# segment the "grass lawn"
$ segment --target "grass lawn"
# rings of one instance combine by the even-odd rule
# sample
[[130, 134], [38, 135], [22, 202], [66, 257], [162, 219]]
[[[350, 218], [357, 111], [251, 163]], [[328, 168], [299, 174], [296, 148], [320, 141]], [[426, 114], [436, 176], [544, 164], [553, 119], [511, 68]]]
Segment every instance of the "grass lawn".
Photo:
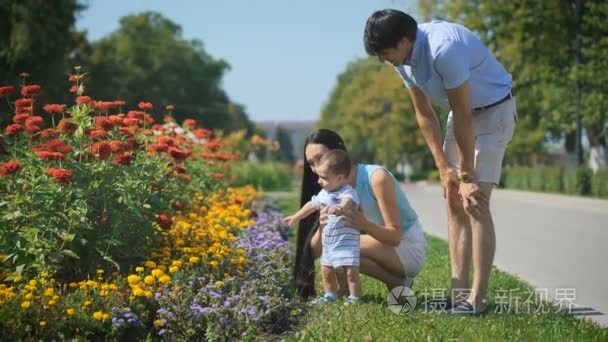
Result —
[[[535, 297], [529, 298], [533, 290], [530, 286], [516, 277], [495, 269], [492, 274], [489, 291], [490, 313], [483, 317], [455, 317], [425, 309], [426, 299], [437, 298], [437, 292], [449, 291], [449, 260], [447, 243], [440, 239], [427, 236], [429, 242], [426, 262], [422, 272], [416, 279], [414, 289], [416, 293], [418, 305], [414, 311], [401, 315], [396, 314], [388, 309], [387, 300], [388, 290], [382, 283], [366, 276], [362, 276], [363, 304], [344, 307], [341, 301], [308, 310], [296, 332], [285, 340], [361, 340], [365, 341], [380, 340], [477, 340], [482, 341], [507, 340], [608, 340], [608, 329], [603, 329], [587, 320], [581, 320], [563, 313], [557, 313], [556, 307]], [[298, 207], [298, 194], [294, 192], [281, 194], [277, 203], [284, 212], [292, 212]], [[317, 262], [317, 291], [322, 291], [318, 260]]]

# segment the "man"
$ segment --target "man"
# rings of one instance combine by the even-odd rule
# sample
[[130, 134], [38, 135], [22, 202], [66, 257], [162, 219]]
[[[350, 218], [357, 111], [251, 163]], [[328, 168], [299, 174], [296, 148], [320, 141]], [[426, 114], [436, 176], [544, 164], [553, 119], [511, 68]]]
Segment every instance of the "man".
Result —
[[[496, 60], [478, 38], [463, 26], [441, 21], [418, 25], [412, 17], [400, 11], [388, 9], [373, 13], [367, 21], [364, 36], [365, 48], [370, 55], [378, 56], [381, 62], [390, 62], [402, 78], [412, 98], [419, 127], [431, 151], [440, 175], [448, 210], [448, 230], [452, 279], [452, 297], [446, 301], [451, 314], [481, 314], [487, 311], [486, 298], [489, 279], [495, 251], [495, 234], [490, 208], [490, 198], [493, 187], [499, 183], [502, 162], [507, 143], [511, 140], [516, 120], [515, 101], [511, 91], [512, 77]], [[441, 129], [437, 117], [430, 101], [450, 110], [443, 147], [440, 139]], [[468, 276], [471, 260], [473, 265], [473, 283], [470, 287]]]

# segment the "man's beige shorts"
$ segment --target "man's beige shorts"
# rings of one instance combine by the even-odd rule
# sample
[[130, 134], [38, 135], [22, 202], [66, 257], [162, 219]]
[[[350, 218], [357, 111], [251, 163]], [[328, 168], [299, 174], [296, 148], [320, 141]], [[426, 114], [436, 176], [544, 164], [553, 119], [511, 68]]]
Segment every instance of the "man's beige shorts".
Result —
[[[511, 141], [517, 119], [516, 102], [514, 97], [502, 103], [488, 109], [477, 111], [473, 111], [473, 125], [475, 137], [475, 157], [474, 161], [475, 175], [476, 182], [499, 183], [503, 159], [507, 144]], [[447, 120], [446, 133], [443, 148], [451, 165], [459, 171], [459, 160], [457, 143], [454, 135], [453, 118], [453, 113], [450, 112]]]

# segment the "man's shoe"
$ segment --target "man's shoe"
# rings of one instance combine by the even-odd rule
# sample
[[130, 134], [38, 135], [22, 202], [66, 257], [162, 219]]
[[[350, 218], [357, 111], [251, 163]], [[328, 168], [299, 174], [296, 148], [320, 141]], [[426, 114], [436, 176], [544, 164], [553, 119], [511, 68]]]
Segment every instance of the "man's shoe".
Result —
[[348, 306], [356, 304], [361, 304], [363, 301], [358, 297], [354, 297], [348, 296], [344, 301], [344, 306]]

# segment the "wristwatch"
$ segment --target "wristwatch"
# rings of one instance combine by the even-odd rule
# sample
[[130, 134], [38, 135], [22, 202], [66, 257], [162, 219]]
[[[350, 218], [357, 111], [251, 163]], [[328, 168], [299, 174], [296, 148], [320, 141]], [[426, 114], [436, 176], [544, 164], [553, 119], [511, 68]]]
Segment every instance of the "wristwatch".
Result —
[[460, 181], [465, 184], [472, 183], [474, 179], [472, 175], [468, 173], [464, 172], [463, 171], [460, 175]]

